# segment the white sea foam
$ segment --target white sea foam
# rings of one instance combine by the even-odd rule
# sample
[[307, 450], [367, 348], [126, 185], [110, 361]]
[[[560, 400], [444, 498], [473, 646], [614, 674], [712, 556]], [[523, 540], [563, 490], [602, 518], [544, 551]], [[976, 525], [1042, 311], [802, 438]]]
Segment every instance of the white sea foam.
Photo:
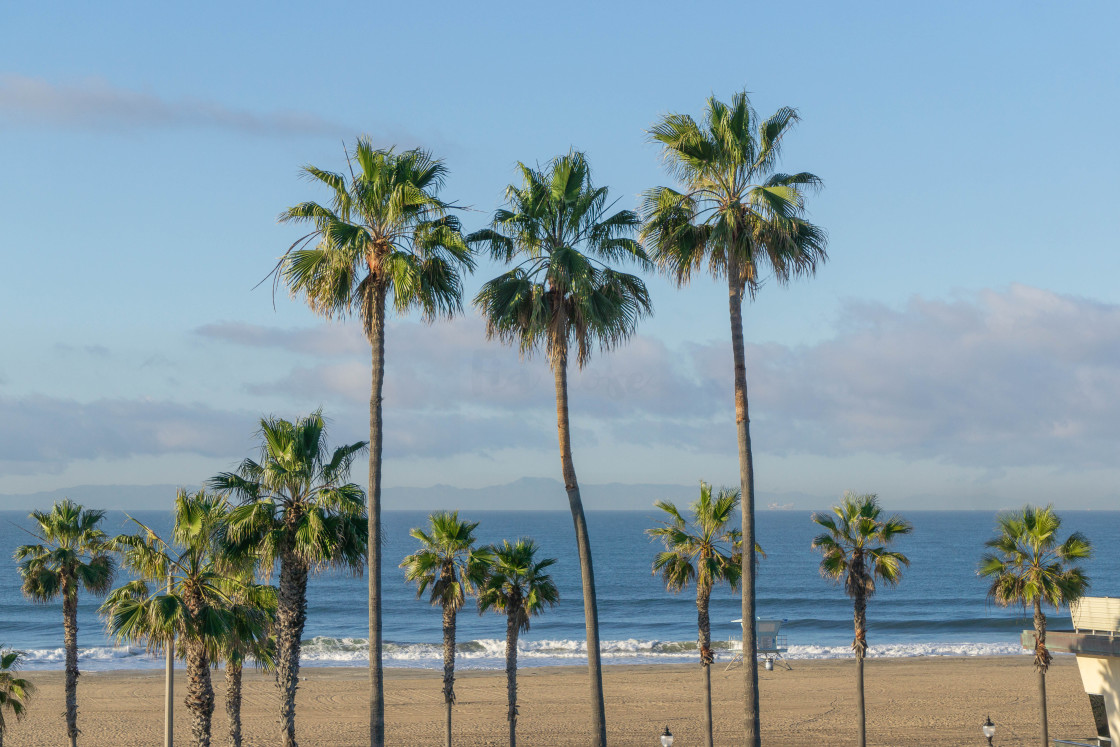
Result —
[[[604, 663], [631, 664], [690, 662], [697, 659], [695, 642], [626, 639], [602, 641], [601, 654]], [[900, 658], [920, 656], [985, 656], [1026, 654], [1019, 645], [1011, 642], [933, 642], [872, 645], [867, 655], [874, 658]], [[304, 640], [301, 661], [306, 666], [364, 666], [368, 661], [367, 640], [362, 638], [337, 638], [320, 636]], [[117, 669], [148, 669], [162, 667], [163, 657], [150, 655], [142, 646], [82, 648], [79, 652], [79, 665], [85, 671], [101, 671]], [[518, 657], [520, 666], [541, 666], [578, 664], [586, 661], [586, 643], [581, 639], [519, 640]], [[433, 643], [387, 643], [384, 648], [385, 666], [425, 668], [442, 666], [442, 645]], [[478, 639], [459, 643], [457, 651], [457, 666], [466, 669], [504, 669], [505, 643], [504, 639]], [[847, 658], [852, 656], [850, 646], [791, 645], [786, 656], [790, 659], [830, 659]], [[61, 669], [64, 665], [64, 650], [60, 648], [27, 650], [26, 668], [33, 670]], [[727, 660], [732, 656], [724, 642], [715, 642], [718, 659]]]

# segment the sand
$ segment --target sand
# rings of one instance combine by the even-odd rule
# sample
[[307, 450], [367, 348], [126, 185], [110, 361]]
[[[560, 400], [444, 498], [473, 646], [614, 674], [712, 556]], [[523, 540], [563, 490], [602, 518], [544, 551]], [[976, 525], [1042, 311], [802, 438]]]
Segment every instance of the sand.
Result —
[[[997, 746], [1038, 744], [1037, 682], [1029, 656], [1016, 657], [883, 659], [866, 662], [869, 745], [983, 745], [980, 726], [988, 712], [997, 726]], [[854, 665], [852, 661], [793, 661], [793, 670], [760, 671], [763, 742], [768, 745], [842, 745], [854, 743]], [[604, 667], [610, 745], [654, 746], [666, 723], [677, 737], [675, 747], [701, 745], [701, 677], [697, 665], [613, 666]], [[81, 746], [162, 745], [163, 676], [157, 670], [83, 674], [79, 684]], [[366, 669], [305, 668], [297, 703], [299, 739], [304, 747], [368, 745], [368, 695]], [[519, 675], [521, 712], [518, 732], [521, 745], [587, 745], [587, 671], [581, 667], [525, 668]], [[444, 716], [439, 672], [397, 669], [386, 673], [388, 743], [407, 747], [442, 744]], [[461, 671], [457, 677], [456, 742], [461, 745], [502, 745], [507, 733], [504, 671]], [[7, 747], [61, 745], [64, 741], [62, 673], [33, 671], [27, 675], [41, 688], [25, 721], [11, 725], [4, 742]], [[1048, 676], [1051, 739], [1092, 735], [1092, 716], [1072, 656], [1058, 656]], [[246, 745], [278, 745], [275, 687], [267, 676], [247, 671], [244, 711]], [[719, 667], [713, 669], [713, 692], [717, 745], [741, 744], [741, 670], [726, 673]], [[191, 745], [181, 676], [177, 683], [176, 744]], [[214, 745], [226, 744], [222, 672], [216, 672], [218, 699], [214, 722]]]

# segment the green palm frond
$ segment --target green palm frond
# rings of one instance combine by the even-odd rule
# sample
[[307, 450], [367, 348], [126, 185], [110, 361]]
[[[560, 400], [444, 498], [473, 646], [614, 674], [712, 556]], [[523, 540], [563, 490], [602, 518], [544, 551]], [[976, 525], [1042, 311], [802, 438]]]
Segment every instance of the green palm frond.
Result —
[[523, 631], [529, 630], [532, 617], [542, 614], [545, 608], [553, 606], [559, 602], [559, 592], [550, 575], [544, 571], [556, 563], [556, 558], [537, 560], [538, 545], [530, 539], [521, 538], [512, 543], [506, 540], [487, 549], [489, 560], [484, 580], [478, 591], [478, 601], [480, 613], [492, 610], [512, 617], [516, 626]]
[[438, 512], [430, 515], [428, 529], [414, 528], [409, 533], [422, 543], [420, 549], [403, 560], [399, 567], [405, 568], [406, 581], [416, 583], [418, 598], [430, 589], [430, 604], [458, 612], [467, 596], [475, 593], [485, 577], [491, 558], [490, 548], [476, 548], [474, 532], [479, 523], [462, 521], [456, 512]]
[[473, 302], [487, 320], [487, 335], [517, 347], [524, 356], [543, 350], [554, 365], [567, 360], [568, 350], [575, 350], [577, 365], [584, 366], [595, 349], [608, 350], [624, 342], [635, 332], [638, 320], [652, 312], [652, 304], [644, 282], [637, 276], [613, 270], [605, 262], [630, 262], [645, 268], [651, 262], [635, 236], [640, 218], [630, 210], [611, 212], [607, 189], [593, 186], [590, 168], [584, 155], [574, 150], [538, 169], [519, 163], [521, 183], [507, 187], [507, 206], [495, 212], [490, 227], [467, 236], [467, 242], [503, 263], [519, 262], [514, 268], [484, 284]]
[[662, 156], [668, 170], [680, 183], [680, 189], [660, 187], [647, 191], [643, 198], [641, 239], [649, 246], [654, 261], [681, 285], [689, 281], [692, 273], [707, 264], [709, 272], [718, 278], [736, 272], [733, 280], [753, 298], [769, 273], [779, 284], [815, 272], [817, 265], [826, 260], [827, 238], [822, 230], [805, 220], [805, 193], [820, 189], [820, 179], [807, 171], [791, 175], [775, 172], [783, 139], [798, 120], [796, 109], [783, 108], [761, 123], [745, 92], [738, 92], [728, 104], [710, 97], [701, 123], [686, 115], [672, 114], [664, 117], [648, 131], [651, 139], [662, 147]]
[[35, 694], [37, 688], [29, 681], [19, 676], [25, 654], [0, 643], [0, 737], [6, 732], [8, 726], [7, 717], [12, 716], [17, 721], [22, 720], [26, 714], [28, 700]]
[[843, 584], [846, 593], [854, 599], [867, 599], [875, 593], [877, 580], [893, 587], [901, 581], [903, 568], [909, 565], [909, 559], [903, 554], [886, 548], [899, 536], [912, 533], [912, 524], [897, 516], [884, 516], [876, 495], [857, 495], [849, 492], [844, 495], [840, 503], [831, 509], [832, 515], [825, 513], [814, 513], [811, 520], [826, 531], [812, 539], [811, 548], [821, 553], [822, 558], [819, 568], [823, 577]]
[[[293, 296], [303, 296], [314, 312], [333, 319], [357, 315], [368, 321], [372, 316], [371, 300], [390, 296], [393, 307], [401, 314], [417, 308], [427, 321], [457, 313], [461, 306], [461, 275], [474, 269], [473, 255], [462, 236], [453, 206], [437, 197], [448, 173], [443, 163], [422, 150], [377, 149], [363, 136], [346, 155], [352, 169], [349, 177], [310, 166], [303, 168], [308, 179], [331, 190], [331, 206], [305, 201], [282, 212], [279, 221], [310, 224], [312, 231], [294, 242], [275, 268], [275, 282], [283, 282]], [[371, 286], [379, 288], [379, 294], [368, 293]]]
[[43, 603], [53, 601], [67, 588], [70, 595], [76, 596], [80, 587], [96, 595], [103, 595], [109, 590], [117, 565], [110, 551], [110, 540], [99, 527], [106, 514], [100, 510], [88, 510], [67, 498], [54, 504], [50, 511], [32, 511], [30, 517], [37, 525], [38, 532], [32, 532], [41, 542], [17, 547], [13, 556], [18, 563], [22, 591], [31, 600]]
[[740, 495], [739, 490], [723, 488], [714, 494], [710, 484], [701, 481], [699, 496], [690, 506], [690, 521], [671, 501], [658, 501], [654, 504], [669, 517], [657, 527], [646, 530], [647, 535], [662, 542], [664, 550], [656, 555], [652, 567], [653, 575], [660, 575], [670, 591], [679, 592], [692, 583], [709, 588], [724, 581], [735, 590], [741, 579], [741, 532], [731, 526], [735, 510], [739, 507]]
[[1089, 580], [1076, 562], [1092, 557], [1092, 545], [1082, 533], [1074, 532], [1062, 542], [1058, 537], [1062, 521], [1051, 505], [1043, 508], [1027, 506], [1020, 510], [1002, 513], [997, 518], [997, 536], [985, 542], [990, 551], [984, 554], [978, 568], [978, 575], [992, 580], [987, 597], [1000, 606], [1029, 606], [1037, 600], [1057, 609], [1083, 596], [1089, 587]]

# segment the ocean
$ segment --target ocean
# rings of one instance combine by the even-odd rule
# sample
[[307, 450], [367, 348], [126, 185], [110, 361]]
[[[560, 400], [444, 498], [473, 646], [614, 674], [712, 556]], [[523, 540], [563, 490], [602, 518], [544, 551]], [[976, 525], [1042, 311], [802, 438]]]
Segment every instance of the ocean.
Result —
[[[905, 511], [915, 530], [895, 545], [912, 560], [899, 587], [882, 587], [868, 606], [870, 656], [894, 657], [925, 655], [972, 656], [1026, 654], [1018, 645], [1019, 631], [1031, 627], [1029, 616], [1017, 609], [1002, 609], [986, 601], [986, 583], [974, 573], [986, 539], [993, 535], [995, 513], [981, 511]], [[658, 546], [643, 534], [660, 518], [650, 511], [588, 512], [598, 592], [603, 662], [609, 664], [688, 662], [697, 660], [695, 591], [671, 594], [649, 568]], [[758, 540], [768, 556], [758, 565], [758, 617], [783, 619], [791, 659], [848, 657], [852, 635], [852, 604], [839, 587], [818, 575], [819, 555], [809, 549], [815, 526], [806, 511], [768, 510], [757, 512]], [[566, 511], [462, 512], [463, 518], [481, 522], [476, 533], [484, 543], [527, 535], [539, 542], [542, 556], [559, 559], [551, 571], [562, 596], [559, 604], [533, 620], [531, 630], [522, 637], [519, 653], [521, 667], [586, 663], [579, 571], [570, 514]], [[441, 614], [407, 584], [397, 563], [417, 547], [407, 530], [426, 523], [425, 512], [385, 511], [384, 663], [391, 667], [441, 668]], [[366, 665], [366, 578], [325, 571], [312, 577], [302, 662], [310, 666], [362, 666]], [[61, 604], [37, 605], [21, 596], [12, 550], [32, 539], [20, 528], [31, 526], [25, 512], [0, 512], [0, 642], [26, 651], [28, 670], [63, 668]], [[1083, 530], [1094, 544], [1097, 555], [1085, 565], [1095, 596], [1120, 594], [1120, 512], [1063, 511], [1063, 532]], [[80, 667], [85, 670], [152, 668], [162, 665], [139, 647], [113, 646], [97, 613], [98, 599], [82, 594], [79, 613]], [[458, 668], [503, 669], [505, 618], [493, 613], [480, 616], [470, 602], [458, 616]], [[722, 587], [714, 593], [711, 608], [712, 633], [720, 659], [728, 659], [727, 640], [739, 634], [739, 597]], [[145, 511], [133, 515], [162, 532], [170, 526], [170, 513]], [[103, 526], [110, 533], [129, 530], [123, 512], [110, 512]], [[1050, 613], [1053, 627], [1068, 627], [1068, 610]]]

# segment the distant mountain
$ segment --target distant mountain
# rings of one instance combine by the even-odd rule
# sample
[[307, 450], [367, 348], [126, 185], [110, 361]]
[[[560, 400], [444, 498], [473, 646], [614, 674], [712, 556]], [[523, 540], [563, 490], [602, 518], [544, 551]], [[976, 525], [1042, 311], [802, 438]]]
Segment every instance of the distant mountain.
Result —
[[[383, 489], [383, 509], [388, 510], [430, 510], [445, 509], [481, 510], [567, 510], [568, 504], [563, 484], [555, 479], [525, 477], [510, 483], [480, 488], [463, 488], [441, 484], [425, 487], [396, 487]], [[46, 507], [63, 498], [70, 498], [88, 507], [121, 510], [159, 509], [169, 506], [178, 487], [194, 490], [196, 486], [154, 485], [85, 485], [29, 494], [0, 494], [0, 510], [27, 510]], [[698, 485], [608, 483], [581, 485], [581, 494], [586, 510], [650, 510], [655, 500], [666, 499], [683, 505], [695, 499]], [[828, 505], [827, 499], [800, 493], [760, 493], [757, 500], [757, 510], [821, 508]]]

